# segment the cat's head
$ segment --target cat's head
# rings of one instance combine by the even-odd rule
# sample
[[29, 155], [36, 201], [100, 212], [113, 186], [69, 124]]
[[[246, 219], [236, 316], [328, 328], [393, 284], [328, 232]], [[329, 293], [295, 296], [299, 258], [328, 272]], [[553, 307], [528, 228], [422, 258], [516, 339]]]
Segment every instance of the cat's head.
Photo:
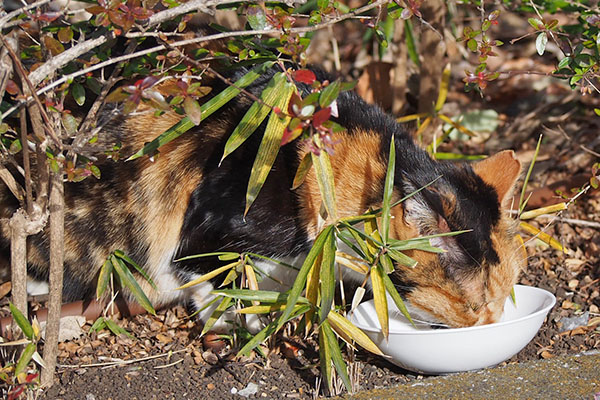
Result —
[[[421, 251], [412, 251], [405, 253], [419, 262], [414, 268], [399, 266], [391, 277], [399, 291], [408, 302], [415, 318], [457, 327], [486, 324], [497, 321], [502, 314], [505, 301], [525, 264], [522, 246], [516, 237], [516, 222], [501, 209], [510, 202], [513, 187], [522, 167], [512, 151], [505, 151], [472, 165], [438, 164], [434, 167], [439, 178], [434, 183], [393, 210], [392, 235], [399, 239], [463, 230], [471, 230], [460, 235], [436, 238], [431, 240], [432, 245], [444, 249], [444, 253], [438, 254]], [[410, 193], [427, 183], [418, 173], [403, 177], [402, 193]]]

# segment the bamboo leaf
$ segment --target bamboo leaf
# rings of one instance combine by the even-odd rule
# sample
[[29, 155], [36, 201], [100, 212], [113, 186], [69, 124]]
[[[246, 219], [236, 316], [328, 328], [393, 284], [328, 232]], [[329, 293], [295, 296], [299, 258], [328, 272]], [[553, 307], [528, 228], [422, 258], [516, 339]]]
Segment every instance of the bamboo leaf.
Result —
[[327, 338], [327, 344], [329, 345], [331, 358], [338, 374], [342, 380], [348, 392], [352, 392], [352, 388], [345, 361], [344, 361], [339, 344], [333, 331], [327, 320], [325, 320], [322, 325], [323, 328], [322, 331]]
[[[250, 264], [246, 263], [245, 265], [244, 263], [244, 268], [246, 276], [246, 280], [248, 284], [248, 288], [251, 290], [258, 291], [258, 283], [254, 270]], [[255, 305], [259, 305], [259, 304], [256, 300], [252, 302]]]
[[183, 257], [175, 260], [175, 262], [177, 262], [184, 261], [192, 259], [208, 257], [213, 256], [219, 256], [219, 260], [221, 256], [232, 257], [234, 257], [230, 259], [238, 258], [240, 255], [239, 253], [231, 252], [214, 252], [210, 253], [205, 253]]
[[435, 107], [435, 111], [438, 112], [440, 111], [445, 103], [447, 97], [451, 72], [451, 67], [450, 63], [447, 63], [443, 70], [439, 92]]
[[323, 203], [328, 214], [328, 216], [334, 220], [337, 220], [337, 214], [335, 194], [334, 176], [329, 157], [326, 151], [321, 151], [319, 155], [311, 154], [312, 162], [315, 168], [316, 176]]
[[96, 319], [96, 320], [90, 328], [90, 332], [97, 332], [105, 328], [107, 326], [106, 325], [104, 317], [101, 316]]
[[294, 190], [301, 186], [305, 179], [312, 166], [312, 158], [311, 153], [307, 153], [303, 158], [296, 172], [293, 182], [291, 190]]
[[277, 312], [282, 311], [285, 307], [285, 303], [281, 302], [267, 305], [254, 305], [242, 308], [243, 309], [236, 310], [236, 313], [243, 314], [267, 314], [273, 312]]
[[[235, 82], [234, 86], [230, 86], [201, 106], [201, 110], [202, 120], [206, 119], [213, 113], [239, 94], [241, 90], [249, 85], [253, 82], [272, 66], [274, 62], [270, 61], [257, 66], [245, 74], [245, 75]], [[153, 154], [162, 146], [170, 142], [189, 130], [196, 125], [187, 117], [186, 117], [170, 128], [151, 142], [147, 144], [136, 153], [125, 161], [130, 161], [149, 154]]]
[[384, 282], [384, 276], [386, 276], [379, 266], [373, 266], [370, 274], [372, 286], [374, 302], [376, 311], [382, 330], [384, 336], [387, 340], [389, 336], [389, 319], [386, 292]]
[[212, 329], [212, 328], [225, 311], [228, 309], [232, 299], [228, 297], [223, 297], [222, 301], [217, 307], [206, 322], [201, 333], [201, 337], [202, 336]]
[[401, 297], [391, 279], [389, 275], [383, 274], [383, 282], [386, 290], [394, 302], [396, 306], [400, 311], [411, 323], [414, 327], [414, 323]]
[[428, 117], [430, 115], [427, 113], [420, 113], [416, 114], [412, 114], [397, 118], [396, 121], [400, 123], [402, 123], [420, 119]]
[[404, 21], [404, 26], [405, 38], [409, 57], [417, 67], [420, 67], [420, 63], [419, 56], [417, 49], [415, 38], [413, 33], [412, 22], [409, 18]]
[[334, 311], [331, 311], [328, 316], [327, 319], [333, 327], [337, 327], [337, 328], [345, 333], [353, 340], [365, 349], [375, 354], [380, 355], [384, 355], [381, 351], [365, 333], [354, 325], [347, 319], [343, 316]]
[[520, 227], [527, 232], [555, 249], [564, 252], [562, 253], [567, 253], [567, 249], [557, 240], [551, 236], [537, 228], [523, 221], [520, 222]]
[[36, 351], [36, 343], [29, 343], [25, 348], [22, 353], [15, 367], [14, 374], [17, 378], [20, 383], [25, 383], [25, 374], [27, 367], [33, 356]]
[[539, 208], [532, 210], [526, 211], [521, 213], [520, 218], [522, 220], [531, 219], [543, 214], [548, 214], [558, 212], [566, 209], [568, 207], [564, 201], [560, 203], [556, 204]]
[[286, 304], [286, 308], [277, 321], [277, 330], [280, 329], [290, 316], [292, 312], [292, 308], [297, 302], [303, 289], [304, 289], [309, 271], [313, 266], [314, 262], [317, 257], [323, 250], [323, 248], [328, 237], [334, 228], [334, 225], [329, 225], [321, 231], [321, 232], [317, 237], [302, 266], [290, 290]]
[[209, 280], [230, 269], [238, 265], [240, 262], [239, 260], [215, 269], [187, 283], [177, 288], [176, 290], [180, 290], [188, 288]]
[[[274, 332], [278, 330], [278, 324], [277, 320], [274, 320], [264, 328], [249, 341], [243, 346], [237, 354], [237, 357], [247, 355], [257, 346], [261, 343], [265, 341], [267, 337], [271, 336]], [[310, 307], [309, 305], [296, 305], [293, 310], [290, 310], [289, 316], [282, 322], [284, 323], [291, 319], [296, 317], [301, 314], [305, 313]]]
[[335, 273], [334, 269], [335, 265], [335, 261], [336, 247], [334, 231], [332, 230], [325, 240], [323, 251], [322, 262], [320, 268], [321, 294], [321, 318], [320, 323], [322, 323], [326, 318], [331, 309], [334, 300], [335, 284]]
[[523, 211], [525, 207], [526, 202], [524, 202], [525, 194], [528, 182], [538, 155], [543, 135], [540, 134], [533, 157], [528, 169], [523, 185], [519, 201], [519, 216]]
[[114, 253], [115, 255], [123, 260], [136, 269], [136, 270], [156, 291], [157, 287], [153, 281], [143, 269], [132, 259], [123, 252], [124, 251], [119, 250], [115, 250]]
[[9, 308], [12, 315], [13, 319], [26, 337], [31, 340], [34, 338], [34, 333], [32, 325], [30, 323], [20, 310], [13, 304], [9, 302]]
[[[320, 253], [318, 257], [317, 257], [313, 266], [310, 270], [307, 278], [306, 291], [306, 297], [311, 305], [316, 306], [318, 300], [319, 292], [320, 274], [321, 270], [318, 266], [322, 264], [323, 253]], [[313, 318], [316, 308], [312, 307], [305, 315], [305, 320], [306, 334], [308, 334], [312, 326], [312, 322]]]
[[389, 255], [387, 254], [382, 254], [379, 259], [380, 264], [382, 267], [384, 272], [387, 274], [394, 272], [394, 265]]
[[325, 334], [323, 324], [319, 328], [319, 361], [322, 378], [323, 382], [326, 382], [329, 393], [333, 393], [332, 376], [332, 369], [331, 350], [328, 337]]
[[[246, 204], [244, 214], [245, 216], [258, 195], [274, 163], [280, 148], [282, 138], [285, 128], [289, 122], [290, 116], [281, 117], [273, 111], [270, 116], [252, 168], [248, 184], [246, 195]], [[279, 96], [274, 104], [274, 108], [278, 108], [282, 110], [287, 110], [289, 100], [294, 90], [294, 85], [285, 80], [285, 76], [281, 72], [281, 83], [277, 85], [276, 89]]]
[[133, 339], [133, 337], [128, 331], [121, 327], [116, 324], [112, 319], [108, 318], [106, 318], [104, 322], [105, 322], [106, 326], [114, 335], [118, 336], [121, 334], [123, 334], [127, 336], [132, 339]]
[[[211, 292], [212, 294], [224, 296], [244, 301], [259, 301], [262, 303], [286, 303], [288, 299], [288, 294], [275, 291], [259, 290], [235, 289], [219, 289]], [[304, 304], [308, 304], [308, 300], [306, 298], [299, 296], [297, 302]]]
[[97, 299], [101, 298], [107, 287], [110, 280], [110, 277], [113, 270], [112, 264], [108, 258], [104, 263], [100, 270], [97, 282], [96, 295]]
[[395, 250], [390, 248], [388, 251], [389, 256], [395, 260], [397, 262], [405, 266], [407, 266], [411, 268], [414, 268], [418, 263], [417, 261], [408, 256], [407, 256], [401, 252]]
[[363, 275], [365, 275], [369, 272], [367, 265], [365, 265], [364, 261], [360, 259], [338, 251], [336, 254], [335, 262]]
[[256, 130], [268, 115], [271, 110], [270, 105], [275, 104], [280, 96], [286, 82], [285, 74], [277, 73], [273, 77], [262, 92], [260, 98], [262, 102], [255, 101], [245, 114], [230, 136], [226, 143], [221, 162], [249, 138]]
[[381, 222], [383, 236], [382, 241], [386, 246], [389, 235], [389, 227], [391, 215], [391, 199], [393, 194], [395, 169], [395, 158], [396, 154], [394, 136], [392, 135], [390, 143], [388, 164], [385, 181], [383, 198]]
[[115, 255], [111, 255], [110, 258], [114, 269], [117, 273], [123, 285], [125, 285], [131, 292], [134, 296], [137, 302], [152, 315], [157, 315], [154, 309], [146, 295], [140, 287], [129, 269], [119, 257], [118, 259]]
[[445, 115], [443, 114], [438, 114], [438, 117], [443, 121], [451, 125], [456, 129], [462, 133], [463, 133], [471, 137], [477, 137], [477, 134], [460, 124], [454, 121]]

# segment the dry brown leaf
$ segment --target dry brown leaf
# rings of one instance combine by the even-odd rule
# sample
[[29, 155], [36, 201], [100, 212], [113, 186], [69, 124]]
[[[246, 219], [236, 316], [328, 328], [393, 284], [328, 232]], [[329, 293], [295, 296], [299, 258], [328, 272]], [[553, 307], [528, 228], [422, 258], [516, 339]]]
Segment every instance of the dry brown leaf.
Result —
[[11, 288], [12, 286], [10, 281], [6, 282], [1, 285], [0, 286], [0, 299], [7, 295], [11, 290]]

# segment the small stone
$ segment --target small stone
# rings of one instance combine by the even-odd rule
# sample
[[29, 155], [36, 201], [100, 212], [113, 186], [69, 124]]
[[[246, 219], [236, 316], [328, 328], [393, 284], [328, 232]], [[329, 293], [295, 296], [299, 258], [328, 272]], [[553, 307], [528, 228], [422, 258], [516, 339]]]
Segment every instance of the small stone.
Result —
[[208, 383], [210, 384], [206, 384], [208, 385], [206, 386], [208, 390], [213, 390], [215, 389], [215, 385], [212, 383]]
[[232, 387], [230, 392], [233, 394], [237, 394], [238, 393], [238, 389], [234, 387]]
[[565, 317], [561, 318], [560, 322], [561, 326], [560, 328], [560, 332], [564, 332], [569, 331], [575, 329], [579, 327], [585, 326], [588, 324], [589, 316], [589, 312], [587, 311], [582, 314], [578, 316], [572, 317]]
[[596, 314], [600, 313], [600, 311], [599, 307], [594, 304], [591, 304], [589, 308], [589, 312], [592, 313]]
[[573, 279], [568, 282], [568, 286], [570, 289], [574, 289], [578, 287], [579, 283], [579, 280], [575, 279]]
[[206, 351], [202, 353], [202, 357], [208, 364], [213, 365], [217, 364], [218, 362], [218, 357], [211, 351]]
[[244, 397], [248, 397], [252, 396], [257, 393], [258, 389], [258, 385], [254, 382], [250, 382], [246, 387], [238, 392], [238, 394]]

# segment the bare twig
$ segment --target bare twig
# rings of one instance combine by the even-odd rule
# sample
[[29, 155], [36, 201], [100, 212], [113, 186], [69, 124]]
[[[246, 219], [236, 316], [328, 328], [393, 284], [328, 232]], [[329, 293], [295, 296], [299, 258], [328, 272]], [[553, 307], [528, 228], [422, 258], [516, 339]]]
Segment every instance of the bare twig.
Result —
[[58, 367], [63, 368], [76, 368], [103, 367], [117, 365], [126, 365], [150, 360], [165, 357], [169, 357], [174, 354], [180, 353], [186, 351], [186, 349], [183, 349], [175, 351], [141, 358], [128, 360], [118, 360], [107, 362], [101, 363], [81, 364], [75, 365], [63, 364], [59, 364]]
[[61, 148], [62, 144], [56, 135], [54, 131], [50, 120], [36, 92], [34, 87], [31, 82], [28, 78], [27, 73], [22, 64], [18, 55], [14, 51], [13, 49], [9, 47], [4, 36], [0, 34], [0, 40], [7, 49], [12, 59], [18, 73], [21, 79], [27, 86], [33, 98], [39, 109], [40, 114], [44, 120], [45, 124], [44, 126], [50, 136], [58, 147]]
[[105, 43], [109, 40], [115, 38], [114, 32], [108, 32], [104, 35], [95, 38], [86, 40], [53, 57], [41, 66], [29, 74], [29, 79], [32, 85], [36, 86], [40, 83], [47, 77], [52, 75], [59, 69], [71, 61], [84, 54]]
[[37, 8], [49, 3], [54, 0], [42, 0], [35, 2], [13, 11], [0, 18], [0, 29], [3, 29], [8, 21], [13, 18], [28, 10]]
[[[47, 92], [64, 83], [77, 77], [113, 64], [125, 61], [156, 52], [165, 50], [168, 47], [164, 45], [159, 45], [127, 55], [112, 58], [104, 62], [99, 63], [79, 71], [66, 75], [37, 91], [36, 94], [40, 95]], [[283, 31], [271, 28], [269, 29], [240, 31], [226, 32], [185, 40], [174, 42], [169, 45], [173, 47], [179, 47], [232, 37], [256, 35], [279, 34], [284, 33]], [[313, 26], [297, 27], [292, 28], [285, 33], [305, 33], [317, 31], [345, 20], [353, 18], [360, 14], [371, 10], [379, 6], [388, 2], [390, 0], [377, 0], [377, 1], [332, 19]], [[25, 103], [21, 102], [3, 113], [1, 117], [6, 118]], [[29, 97], [26, 102], [32, 101]], [[124, 37], [129, 37], [127, 33]], [[135, 36], [139, 37], [139, 34]]]
[[[4, 95], [6, 86], [13, 72], [13, 67], [8, 50], [4, 45], [0, 47], [0, 100]], [[17, 40], [14, 35], [6, 36], [6, 43], [14, 49], [18, 48], [17, 47]]]
[[25, 199], [25, 192], [21, 186], [17, 183], [13, 176], [4, 165], [0, 162], [0, 178], [6, 185], [14, 196], [18, 199], [20, 203], [23, 203]]

